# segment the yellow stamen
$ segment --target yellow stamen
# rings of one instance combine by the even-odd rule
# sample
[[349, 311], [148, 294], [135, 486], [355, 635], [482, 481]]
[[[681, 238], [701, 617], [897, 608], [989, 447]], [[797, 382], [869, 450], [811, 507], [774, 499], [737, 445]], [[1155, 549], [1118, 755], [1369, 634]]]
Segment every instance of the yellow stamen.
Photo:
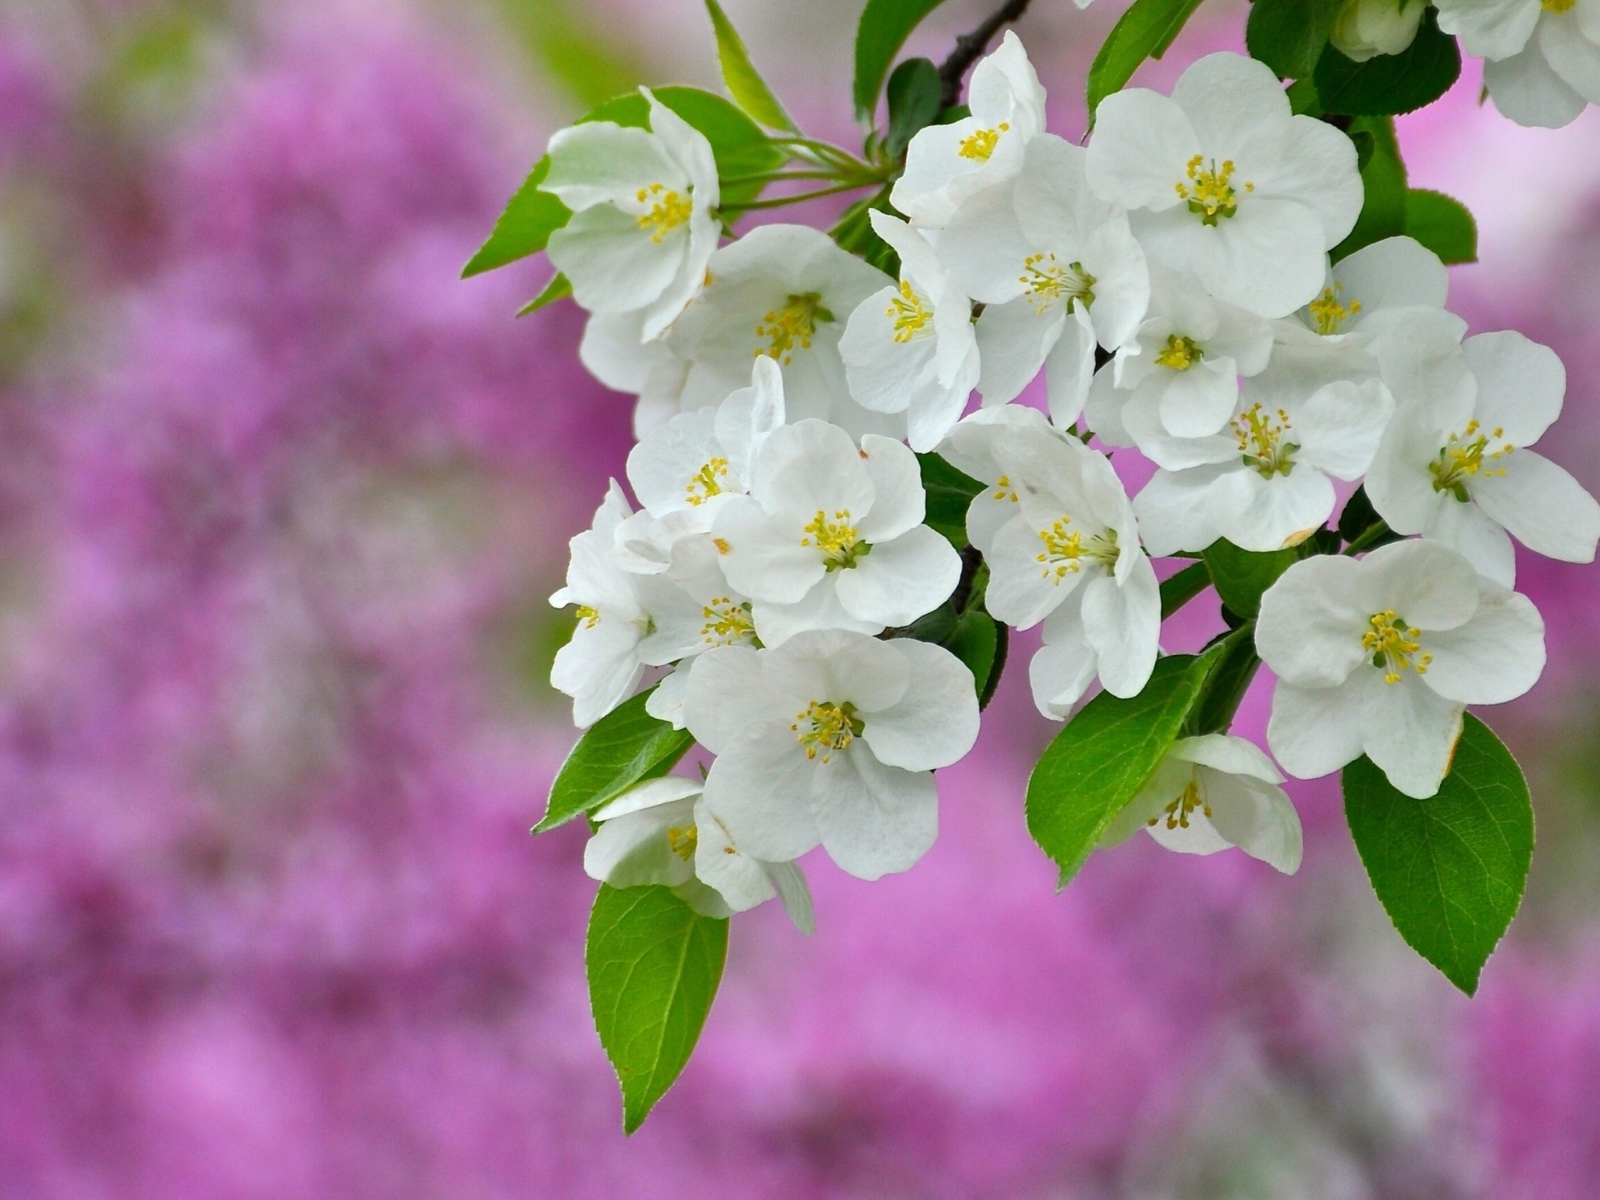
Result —
[[1359, 313], [1362, 307], [1360, 300], [1353, 298], [1346, 304], [1341, 304], [1337, 296], [1343, 289], [1343, 284], [1335, 283], [1332, 287], [1325, 288], [1320, 297], [1312, 301], [1308, 307], [1318, 333], [1325, 336], [1337, 334], [1345, 321]]
[[692, 506], [699, 506], [710, 498], [723, 492], [722, 482], [728, 477], [728, 459], [719, 456], [711, 458], [698, 469], [685, 488], [687, 502]]
[[849, 702], [837, 705], [829, 701], [812, 701], [806, 710], [798, 714], [796, 723], [791, 725], [791, 730], [797, 732], [799, 742], [805, 747], [808, 759], [816, 759], [821, 752], [821, 763], [831, 762], [831, 752], [848, 748], [852, 741], [864, 733], [865, 723], [856, 716], [855, 706]]
[[809, 350], [818, 323], [829, 323], [835, 320], [834, 314], [822, 305], [820, 294], [813, 292], [789, 295], [783, 307], [766, 313], [756, 328], [756, 338], [769, 340], [769, 346], [755, 350], [755, 357], [765, 355], [783, 364], [789, 363], [796, 348]]
[[1283, 408], [1273, 413], [1266, 412], [1258, 402], [1232, 421], [1243, 461], [1268, 479], [1279, 473], [1288, 476], [1294, 468], [1293, 453], [1299, 449], [1298, 444], [1287, 440], [1286, 436], [1291, 428], [1291, 422]]
[[[1214, 158], [1210, 162], [1209, 168], [1202, 170], [1207, 160], [1197, 153], [1186, 165], [1187, 184], [1181, 180], [1175, 184], [1176, 193], [1187, 202], [1189, 211], [1200, 216], [1203, 224], [1216, 227], [1220, 218], [1234, 216], [1237, 210], [1237, 192], [1230, 182], [1236, 166], [1231, 160], [1225, 160], [1219, 169]], [[1243, 185], [1245, 192], [1254, 191], [1254, 183], [1246, 181]]]
[[1558, 14], [1570, 11], [1576, 5], [1576, 0], [1541, 0], [1541, 7], [1547, 11]]
[[[1198, 810], [1207, 818], [1213, 817], [1212, 810], [1202, 794], [1197, 779], [1191, 779], [1184, 791], [1180, 796], [1164, 808], [1166, 829], [1189, 828], [1191, 814]], [[1154, 827], [1162, 820], [1162, 816], [1158, 815], [1147, 820], [1147, 826]]]
[[1169, 336], [1163, 349], [1155, 358], [1156, 364], [1177, 371], [1185, 371], [1203, 358], [1203, 348], [1190, 337], [1173, 334]]
[[995, 489], [992, 498], [996, 500], [1007, 500], [1011, 502], [1018, 502], [1018, 496], [1007, 475], [1002, 475], [995, 481]]
[[689, 861], [694, 855], [697, 846], [698, 836], [697, 825], [691, 825], [686, 828], [670, 827], [667, 831], [667, 838], [670, 850], [683, 861]]
[[713, 646], [756, 643], [752, 615], [752, 605], [748, 602], [735, 603], [729, 596], [713, 597], [701, 610], [704, 621], [702, 632], [705, 644]]
[[999, 141], [1001, 134], [1009, 130], [1009, 123], [1003, 121], [997, 127], [977, 130], [959, 143], [958, 154], [962, 157], [979, 162], [985, 162], [991, 157]]
[[927, 326], [932, 314], [931, 310], [925, 306], [923, 299], [915, 292], [908, 281], [902, 280], [899, 285], [899, 294], [891, 299], [891, 304], [885, 314], [894, 317], [894, 341], [902, 344], [910, 341]]
[[1077, 574], [1082, 568], [1083, 558], [1099, 564], [1109, 571], [1115, 567], [1120, 551], [1117, 544], [1115, 531], [1107, 529], [1103, 534], [1091, 535], [1086, 543], [1081, 533], [1074, 531], [1069, 533], [1067, 528], [1071, 521], [1070, 516], [1063, 516], [1054, 522], [1049, 529], [1037, 531], [1045, 550], [1036, 556], [1036, 561], [1044, 565], [1041, 577], [1058, 584], [1069, 574]]
[[[1434, 478], [1433, 487], [1438, 492], [1450, 492], [1459, 501], [1465, 503], [1471, 499], [1466, 483], [1468, 477], [1480, 474], [1486, 476], [1505, 475], [1505, 468], [1485, 467], [1485, 460], [1491, 463], [1512, 453], [1514, 446], [1504, 440], [1503, 429], [1495, 428], [1490, 435], [1481, 433], [1478, 420], [1472, 419], [1461, 434], [1451, 433], [1447, 445], [1441, 449], [1436, 459], [1428, 464]], [[1491, 441], [1501, 441], [1499, 450], [1490, 450]]]
[[855, 567], [857, 558], [870, 553], [871, 545], [861, 540], [856, 528], [849, 523], [851, 515], [848, 509], [834, 512], [834, 519], [831, 523], [823, 510], [818, 510], [814, 519], [803, 527], [803, 532], [810, 536], [800, 538], [801, 546], [815, 546], [824, 555], [826, 572]]
[[713, 544], [721, 556], [729, 553], [731, 549], [730, 545], [724, 538], [713, 538]]
[[1079, 261], [1064, 266], [1059, 263], [1053, 253], [1037, 253], [1027, 257], [1024, 262], [1024, 273], [1018, 278], [1025, 288], [1025, 293], [1036, 303], [1038, 312], [1042, 314], [1054, 303], [1065, 301], [1069, 313], [1074, 312], [1074, 303], [1081, 302], [1087, 308], [1093, 304], [1096, 278], [1087, 273]]
[[600, 614], [594, 607], [580, 605], [577, 609], [577, 619], [587, 628], [594, 628], [600, 620]]
[[1391, 609], [1373, 615], [1368, 619], [1372, 628], [1362, 636], [1362, 647], [1371, 654], [1374, 667], [1385, 671], [1384, 679], [1387, 684], [1399, 683], [1403, 670], [1413, 669], [1419, 676], [1425, 674], [1433, 657], [1428, 653], [1419, 653], [1421, 633], [1417, 628], [1412, 628]]
[[638, 190], [636, 198], [640, 204], [648, 203], [652, 205], [648, 212], [639, 216], [636, 221], [640, 227], [652, 231], [651, 241], [660, 244], [668, 232], [689, 220], [693, 210], [692, 199], [667, 188], [661, 183], [654, 183]]

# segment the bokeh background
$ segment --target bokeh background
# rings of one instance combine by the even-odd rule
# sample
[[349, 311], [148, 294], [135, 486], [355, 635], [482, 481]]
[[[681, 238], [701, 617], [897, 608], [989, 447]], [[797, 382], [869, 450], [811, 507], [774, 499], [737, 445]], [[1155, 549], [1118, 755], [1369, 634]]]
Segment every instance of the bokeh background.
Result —
[[[580, 947], [592, 886], [580, 869], [582, 829], [527, 836], [574, 730], [545, 675], [571, 619], [547, 607], [567, 552], [628, 450], [629, 401], [587, 379], [574, 356], [581, 319], [569, 305], [513, 320], [548, 272], [536, 261], [463, 284], [456, 274], [554, 128], [635, 82], [716, 83], [708, 24], [696, 0], [0, 0], [0, 1199], [745, 1197], [1586, 1200], [1600, 1193], [1600, 592], [1594, 569], [1524, 559], [1521, 580], [1550, 623], [1551, 666], [1534, 694], [1488, 714], [1529, 771], [1540, 829], [1527, 903], [1469, 1002], [1401, 943], [1368, 889], [1329, 780], [1293, 788], [1307, 828], [1306, 867], [1291, 880], [1235, 853], [1191, 861], [1141, 840], [1095, 858], [1063, 895], [1022, 827], [1027, 766], [1051, 734], [1014, 671], [988, 714], [978, 752], [942, 776], [942, 837], [914, 872], [869, 886], [812, 862], [820, 932], [807, 940], [767, 909], [736, 921], [725, 982], [695, 1059], [639, 1135], [622, 1138], [615, 1086], [587, 1015]], [[1454, 270], [1454, 304], [1480, 330], [1515, 326], [1559, 349], [1572, 374], [1566, 414], [1545, 442], [1591, 489], [1600, 485], [1600, 113], [1559, 132], [1516, 129], [1483, 106], [1473, 68], [1441, 105], [1400, 122], [1413, 183], [1454, 193], [1479, 215], [1483, 262]], [[808, 131], [846, 140], [853, 0], [724, 0], [757, 58]], [[1050, 92], [1057, 131], [1082, 132], [1082, 72], [1123, 4], [1036, 0], [1021, 29]], [[1199, 52], [1238, 44], [1243, 4], [1211, 0], [1147, 81], [1165, 85]], [[911, 45], [938, 58], [987, 0], [949, 0]], [[1259, 684], [1241, 718], [1258, 732], [1265, 713]]]

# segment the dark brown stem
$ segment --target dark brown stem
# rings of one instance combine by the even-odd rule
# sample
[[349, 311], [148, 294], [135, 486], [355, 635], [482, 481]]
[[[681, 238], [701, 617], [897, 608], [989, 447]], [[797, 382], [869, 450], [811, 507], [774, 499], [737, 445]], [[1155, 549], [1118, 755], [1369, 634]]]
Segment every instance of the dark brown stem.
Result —
[[1003, 26], [1018, 20], [1028, 8], [1031, 0], [1008, 0], [1003, 5], [980, 24], [975, 30], [956, 39], [955, 48], [939, 69], [942, 86], [941, 97], [941, 108], [952, 108], [960, 101], [964, 78], [969, 68], [986, 50], [990, 41]]

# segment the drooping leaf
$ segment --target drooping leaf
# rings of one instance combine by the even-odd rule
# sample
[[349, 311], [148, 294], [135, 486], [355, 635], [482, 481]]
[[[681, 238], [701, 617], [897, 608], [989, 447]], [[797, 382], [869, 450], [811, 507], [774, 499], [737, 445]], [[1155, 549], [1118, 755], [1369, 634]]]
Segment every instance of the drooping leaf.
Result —
[[935, 122], [939, 116], [942, 84], [938, 68], [927, 58], [913, 58], [899, 64], [889, 78], [887, 89], [889, 123], [883, 147], [891, 158], [898, 159], [905, 154], [909, 142], [921, 129]]
[[1243, 550], [1224, 539], [1220, 539], [1204, 551], [1204, 559], [1216, 589], [1225, 606], [1240, 617], [1252, 618], [1258, 613], [1261, 594], [1299, 558], [1298, 550], [1291, 548], [1268, 552], [1252, 552]]
[[1363, 756], [1345, 768], [1343, 778], [1346, 814], [1356, 845], [1378, 897], [1404, 939], [1467, 995], [1475, 993], [1482, 967], [1514, 917], [1523, 895], [1534, 842], [1534, 821], [1527, 785], [1513, 756], [1483, 723], [1468, 713], [1449, 773], [1435, 796], [1421, 801], [1392, 788], [1380, 769]]
[[1141, 789], [1178, 735], [1207, 677], [1222, 654], [1219, 646], [1201, 656], [1176, 655], [1159, 660], [1148, 683], [1138, 696], [1125, 700], [1104, 692], [1092, 699], [1060, 732], [1041, 757], [1030, 776], [1026, 796], [1027, 825], [1035, 841], [1060, 867], [1062, 887], [1076, 874], [1111, 821]]
[[1161, 604], [1161, 616], [1163, 620], [1172, 615], [1203, 591], [1211, 582], [1208, 566], [1203, 562], [1196, 562], [1163, 581], [1160, 586]]
[[518, 318], [539, 310], [556, 301], [572, 295], [572, 287], [570, 281], [562, 274], [558, 273], [549, 282], [544, 289], [517, 312]]
[[952, 604], [947, 602], [904, 629], [903, 636], [939, 645], [948, 650], [968, 667], [974, 677], [976, 694], [982, 699], [988, 691], [997, 651], [997, 622], [979, 605], [969, 607], [964, 613], [957, 613]]
[[854, 51], [855, 69], [853, 89], [857, 119], [863, 124], [872, 125], [878, 98], [893, 59], [912, 31], [943, 0], [867, 0], [858, 25]]
[[966, 515], [972, 499], [985, 488], [983, 484], [960, 471], [937, 454], [922, 453], [917, 455], [926, 497], [925, 523], [948, 539], [959, 550], [968, 544], [966, 532]]
[[1439, 192], [1423, 189], [1408, 189], [1406, 196], [1406, 233], [1431, 250], [1446, 264], [1477, 262], [1477, 230], [1475, 221], [1470, 212], [1461, 202]]
[[717, 991], [726, 957], [729, 920], [700, 916], [668, 888], [657, 886], [617, 889], [602, 885], [596, 898], [588, 928], [585, 957], [592, 1013], [600, 1041], [618, 1076], [622, 1094], [625, 1133], [632, 1134], [679, 1075], [691, 1055]]
[[1135, 0], [1116, 25], [1099, 50], [1087, 76], [1087, 101], [1091, 120], [1101, 100], [1124, 86], [1138, 67], [1148, 58], [1160, 59], [1199, 4], [1201, 0]]
[[885, 186], [877, 193], [857, 201], [846, 210], [829, 232], [839, 246], [896, 279], [900, 273], [900, 260], [897, 252], [877, 234], [870, 222], [870, 211], [885, 211], [897, 216], [889, 202], [891, 186]]
[[799, 130], [753, 65], [741, 38], [716, 0], [705, 0], [716, 37], [720, 70], [730, 93], [742, 110], [764, 126], [797, 134]]
[[1227, 731], [1239, 706], [1255, 675], [1261, 661], [1255, 650], [1252, 624], [1235, 630], [1219, 643], [1220, 658], [1207, 680], [1185, 726], [1185, 733], [1199, 735]]
[[1350, 133], [1353, 138], [1371, 137], [1372, 151], [1361, 173], [1364, 192], [1363, 208], [1351, 233], [1329, 253], [1336, 262], [1368, 244], [1405, 233], [1407, 184], [1406, 170], [1400, 155], [1391, 117], [1358, 117], [1351, 124]]
[[694, 742], [688, 730], [679, 730], [644, 711], [649, 691], [630, 698], [591, 726], [572, 749], [553, 782], [546, 813], [532, 832], [543, 832], [602, 805], [642, 780], [665, 774], [687, 751]]
[[1439, 30], [1435, 11], [1429, 6], [1411, 46], [1398, 55], [1379, 55], [1358, 64], [1329, 44], [1315, 68], [1316, 89], [1323, 112], [1353, 116], [1376, 116], [1406, 113], [1429, 104], [1447, 92], [1460, 75], [1461, 59], [1456, 39]]
[[490, 235], [463, 268], [462, 277], [467, 278], [498, 268], [544, 249], [550, 234], [567, 223], [572, 213], [557, 197], [538, 189], [549, 170], [549, 159], [541, 157], [496, 222]]
[[1298, 80], [1311, 76], [1323, 52], [1343, 0], [1254, 0], [1246, 25], [1246, 43], [1251, 56], [1263, 62], [1281, 77]]

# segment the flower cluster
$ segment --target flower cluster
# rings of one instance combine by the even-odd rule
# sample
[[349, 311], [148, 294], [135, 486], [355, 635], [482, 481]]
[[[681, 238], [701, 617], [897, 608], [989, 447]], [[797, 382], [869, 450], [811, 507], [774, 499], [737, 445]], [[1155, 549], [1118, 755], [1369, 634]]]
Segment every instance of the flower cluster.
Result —
[[1592, 0], [1436, 0], [1439, 29], [1458, 36], [1466, 52], [1484, 59], [1484, 85], [1502, 114], [1520, 125], [1541, 127], [1563, 127], [1577, 118], [1588, 104], [1600, 103], [1600, 4]]

